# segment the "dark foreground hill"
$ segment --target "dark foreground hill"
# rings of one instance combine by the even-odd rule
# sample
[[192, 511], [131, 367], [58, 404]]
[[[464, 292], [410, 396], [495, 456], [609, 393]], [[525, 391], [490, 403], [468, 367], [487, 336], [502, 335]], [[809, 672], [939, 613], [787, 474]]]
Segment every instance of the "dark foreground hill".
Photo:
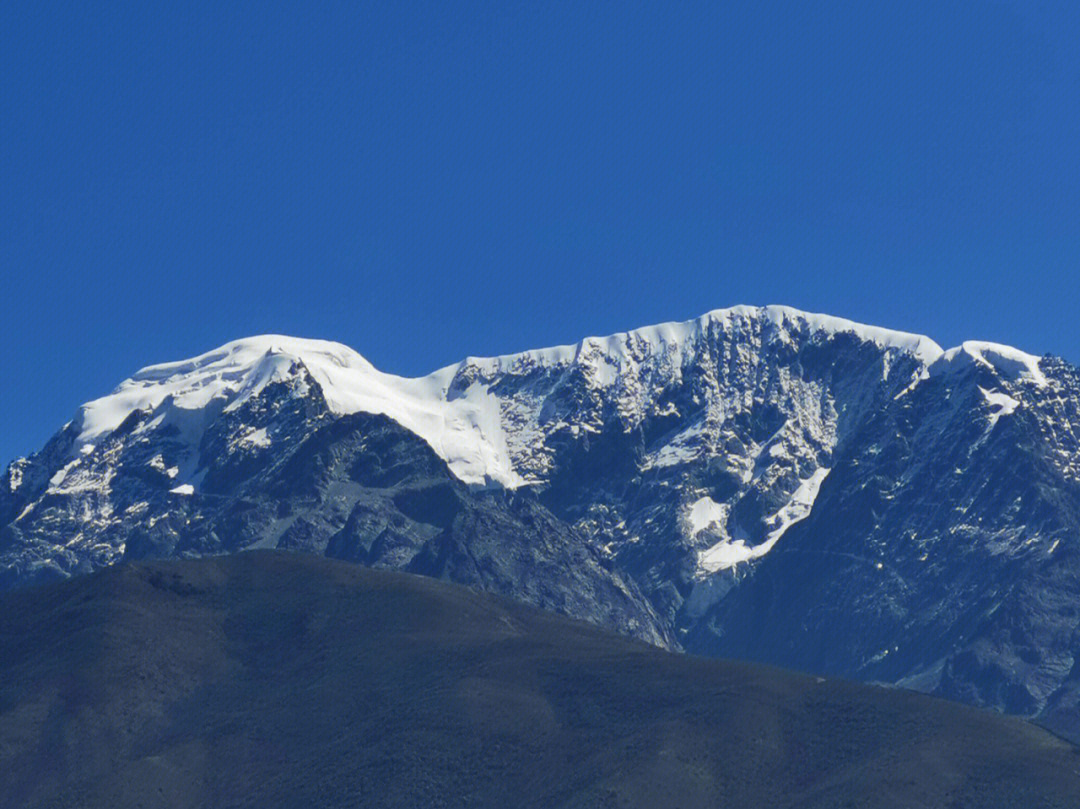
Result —
[[324, 807], [844, 807], [1075, 807], [1080, 804], [1080, 753], [1029, 723], [911, 693], [798, 675], [760, 666], [675, 655], [574, 621], [437, 581], [298, 554], [255, 552], [225, 557], [120, 566], [66, 582], [12, 593], [0, 600], [0, 800], [3, 807]]

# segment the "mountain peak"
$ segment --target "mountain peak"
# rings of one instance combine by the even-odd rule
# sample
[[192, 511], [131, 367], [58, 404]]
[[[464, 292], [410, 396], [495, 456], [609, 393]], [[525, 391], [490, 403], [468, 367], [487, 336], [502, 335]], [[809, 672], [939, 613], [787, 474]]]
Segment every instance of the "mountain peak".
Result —
[[833, 316], [802, 311], [793, 307], [778, 305], [757, 306], [738, 305], [712, 310], [692, 320], [666, 322], [603, 336], [589, 336], [578, 342], [489, 357], [470, 357], [433, 375], [449, 375], [466, 365], [480, 367], [490, 373], [506, 372], [525, 362], [547, 367], [572, 364], [585, 356], [598, 354], [620, 359], [646, 351], [654, 354], [673, 349], [678, 353], [711, 328], [718, 327], [734, 335], [757, 332], [766, 326], [783, 339], [791, 337], [791, 333], [836, 335], [845, 333], [884, 349], [895, 348], [911, 354], [927, 366], [942, 356], [943, 349], [927, 336], [872, 326]]
[[1040, 367], [1040, 358], [1009, 346], [985, 341], [966, 341], [960, 345], [945, 352], [941, 356], [929, 369], [931, 376], [973, 366], [981, 366], [993, 370], [1008, 381], [1032, 383], [1043, 388], [1048, 382]]
[[379, 371], [353, 349], [335, 342], [271, 334], [242, 338], [190, 359], [144, 367], [106, 396], [84, 404], [75, 420], [77, 452], [118, 427], [133, 411], [152, 411], [164, 405], [182, 411], [202, 410], [214, 401], [225, 411], [258, 394], [270, 382], [284, 380], [303, 372], [318, 385], [330, 411], [339, 414], [366, 412], [385, 414], [427, 441], [463, 481], [475, 485], [499, 484], [515, 488], [525, 482], [516, 469], [507, 445], [500, 400], [484, 385], [472, 385], [475, 373], [490, 379], [503, 373], [526, 372], [529, 367], [550, 368], [578, 364], [588, 371], [593, 384], [604, 389], [639, 373], [642, 362], [658, 362], [677, 376], [684, 363], [691, 362], [703, 336], [718, 329], [737, 340], [742, 334], [767, 341], [846, 333], [884, 349], [900, 349], [927, 366], [942, 356], [942, 348], [925, 336], [874, 327], [831, 316], [809, 313], [785, 306], [740, 306], [713, 310], [693, 320], [658, 324], [604, 337], [589, 337], [577, 343], [488, 358], [470, 358], [421, 378], [404, 378]]
[[112, 393], [82, 405], [75, 422], [79, 429], [77, 444], [85, 445], [114, 430], [134, 411], [153, 411], [169, 400], [176, 409], [201, 410], [215, 399], [224, 399], [226, 408], [259, 393], [268, 383], [288, 378], [302, 365], [321, 383], [334, 395], [342, 387], [336, 383], [351, 377], [377, 373], [371, 364], [353, 350], [339, 343], [274, 335], [261, 335], [234, 341], [190, 359], [147, 366], [119, 385]]
[[849, 333], [865, 341], [874, 343], [884, 348], [897, 348], [910, 352], [926, 364], [933, 362], [943, 353], [943, 349], [934, 341], [927, 336], [858, 323], [847, 319], [824, 314], [808, 312], [784, 305], [768, 305], [761, 307], [738, 306], [710, 311], [705, 317], [725, 321], [735, 318], [755, 318], [766, 319], [779, 327], [795, 324], [803, 325], [813, 332], [821, 332], [827, 334]]

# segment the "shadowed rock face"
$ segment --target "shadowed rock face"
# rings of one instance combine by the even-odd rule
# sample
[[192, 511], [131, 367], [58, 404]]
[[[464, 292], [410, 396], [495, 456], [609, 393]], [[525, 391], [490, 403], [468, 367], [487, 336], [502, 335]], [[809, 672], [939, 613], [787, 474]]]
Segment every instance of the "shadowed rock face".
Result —
[[1079, 757], [1074, 748], [1029, 723], [915, 694], [799, 675], [761, 666], [674, 655], [589, 625], [431, 579], [369, 569], [304, 554], [253, 552], [209, 559], [123, 565], [70, 581], [8, 594], [0, 599], [0, 807], [266, 806], [681, 807], [906, 807], [911, 806], [1074, 807], [1080, 799]]
[[[124, 560], [214, 555], [255, 548], [282, 548], [349, 560], [375, 567], [410, 569], [466, 583], [598, 623], [661, 645], [670, 645], [670, 634], [633, 583], [603, 565], [597, 552], [573, 528], [553, 517], [531, 494], [499, 491], [470, 493], [424, 441], [384, 416], [361, 413], [330, 417], [315, 386], [298, 398], [292, 385], [271, 385], [247, 407], [215, 422], [203, 439], [209, 461], [198, 493], [180, 494], [170, 491], [170, 442], [154, 431], [134, 441], [124, 432], [110, 436], [84, 464], [107, 464], [108, 491], [93, 494], [107, 499], [109, 513], [97, 522], [83, 517], [84, 492], [45, 493], [35, 505], [28, 538], [20, 523], [9, 527], [3, 550], [14, 563], [7, 570], [8, 581], [53, 578]], [[89, 552], [51, 545], [40, 537], [91, 532], [98, 545]], [[277, 447], [248, 451], [227, 436], [269, 430]], [[147, 472], [148, 458], [165, 457]]]
[[[1076, 370], [1063, 363], [1045, 359], [1046, 387], [1014, 386], [980, 365], [949, 376], [931, 378], [866, 422], [832, 471], [806, 520], [794, 526], [766, 561], [743, 580], [731, 598], [721, 600], [686, 645], [699, 650], [778, 662], [804, 669], [899, 684], [1021, 715], [1038, 716], [1061, 732], [1076, 733], [1074, 658], [1080, 648], [1080, 554], [1080, 486], [1074, 468], [1080, 452], [1069, 425], [1078, 423]], [[1008, 392], [1015, 400], [1008, 415], [990, 400]]]
[[91, 403], [38, 454], [13, 463], [0, 483], [0, 589], [94, 570], [124, 559], [198, 556], [271, 546], [446, 578], [580, 617], [659, 644], [703, 654], [744, 657], [812, 671], [898, 684], [1043, 720], [1064, 733], [1080, 732], [1080, 675], [1073, 672], [1080, 644], [1080, 441], [1080, 374], [1065, 362], [975, 342], [944, 353], [929, 340], [774, 307], [717, 311], [698, 319], [507, 357], [468, 360], [416, 381], [383, 375], [346, 347], [277, 337], [242, 341], [195, 360], [145, 370], [113, 397], [144, 397], [131, 413]]

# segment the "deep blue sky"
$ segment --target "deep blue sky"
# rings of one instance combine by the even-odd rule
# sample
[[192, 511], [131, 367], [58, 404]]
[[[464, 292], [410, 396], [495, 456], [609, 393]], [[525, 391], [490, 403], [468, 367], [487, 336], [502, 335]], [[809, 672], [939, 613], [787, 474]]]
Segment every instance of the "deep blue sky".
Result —
[[1080, 361], [1080, 3], [1068, 2], [946, 2], [546, 3], [182, 3], [48, 3], [36, 1], [0, 7], [0, 463], [36, 448], [86, 400], [101, 395], [142, 365], [193, 355], [241, 335], [279, 332], [345, 341], [386, 371], [417, 375], [461, 358], [565, 342], [742, 303], [781, 303], [928, 334], [944, 344], [985, 338]]

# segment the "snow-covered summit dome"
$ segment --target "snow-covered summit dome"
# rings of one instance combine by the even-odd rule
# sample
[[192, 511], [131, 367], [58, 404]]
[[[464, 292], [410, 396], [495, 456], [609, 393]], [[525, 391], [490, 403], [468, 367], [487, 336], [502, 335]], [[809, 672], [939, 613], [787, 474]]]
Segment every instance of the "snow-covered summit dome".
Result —
[[1028, 382], [1042, 387], [1047, 384], [1045, 376], [1040, 368], [1040, 361], [1038, 357], [1008, 346], [990, 342], [976, 341], [966, 341], [959, 346], [948, 350], [929, 368], [930, 376], [960, 370], [976, 364], [993, 370], [1006, 380], [1016, 382]]
[[303, 339], [277, 335], [262, 335], [234, 341], [190, 359], [148, 366], [120, 384], [111, 394], [83, 405], [75, 422], [80, 429], [79, 442], [88, 443], [115, 429], [134, 411], [156, 409], [169, 398], [175, 407], [190, 410], [201, 409], [215, 399], [225, 398], [230, 406], [258, 393], [270, 382], [287, 378], [301, 362], [321, 384], [325, 380], [327, 396], [342, 399], [352, 387], [350, 383], [377, 372], [365, 359], [347, 346], [329, 341]]

